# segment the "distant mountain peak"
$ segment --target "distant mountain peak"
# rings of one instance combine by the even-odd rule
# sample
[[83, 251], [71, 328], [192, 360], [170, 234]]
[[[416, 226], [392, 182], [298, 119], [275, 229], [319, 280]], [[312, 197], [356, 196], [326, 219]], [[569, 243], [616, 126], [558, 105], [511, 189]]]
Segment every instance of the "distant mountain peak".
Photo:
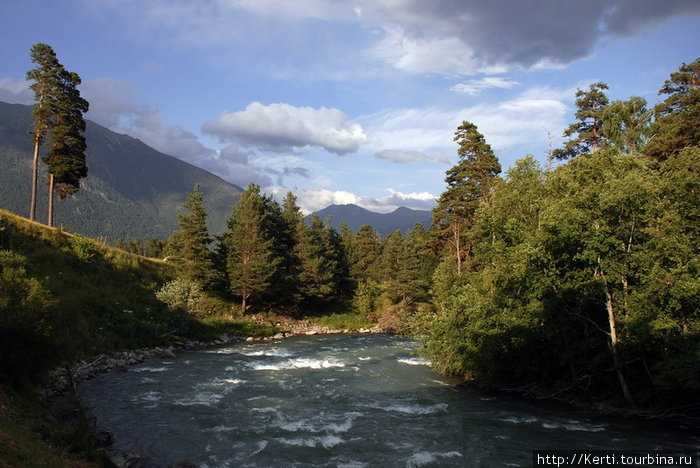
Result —
[[409, 230], [417, 223], [422, 223], [427, 229], [431, 220], [431, 211], [421, 210], [416, 210], [402, 206], [389, 213], [380, 213], [374, 212], [362, 207], [352, 204], [339, 205], [334, 204], [315, 212], [322, 220], [330, 216], [332, 219], [332, 223], [337, 229], [344, 221], [355, 233], [362, 225], [367, 224], [371, 226], [383, 237], [397, 230], [401, 230], [404, 234]]

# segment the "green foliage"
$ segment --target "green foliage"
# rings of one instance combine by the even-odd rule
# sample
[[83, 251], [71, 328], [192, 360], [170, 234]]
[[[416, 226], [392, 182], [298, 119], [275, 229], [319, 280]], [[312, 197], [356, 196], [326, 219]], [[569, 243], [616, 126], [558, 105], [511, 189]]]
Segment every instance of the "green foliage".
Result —
[[347, 311], [349, 312], [334, 313], [317, 317], [312, 317], [311, 321], [320, 326], [327, 327], [334, 330], [342, 330], [358, 331], [363, 328], [368, 329], [372, 327], [375, 323], [370, 320], [366, 314], [359, 312]]
[[381, 246], [378, 233], [371, 225], [362, 225], [357, 232], [354, 239], [349, 239], [346, 232], [345, 244], [350, 246], [348, 250], [350, 254], [349, 260], [351, 277], [356, 281], [366, 278], [371, 278], [376, 281], [380, 279], [382, 275], [381, 256]]
[[187, 200], [182, 207], [189, 212], [183, 215], [179, 215], [179, 223], [181, 228], [179, 256], [184, 260], [181, 267], [185, 277], [205, 287], [210, 286], [213, 280], [213, 263], [209, 245], [212, 241], [208, 233], [206, 223], [207, 214], [204, 206], [203, 197], [200, 191], [199, 185], [195, 185], [193, 192], [187, 195]]
[[456, 259], [457, 274], [461, 274], [463, 260], [471, 254], [471, 241], [464, 235], [472, 226], [478, 208], [488, 197], [496, 176], [500, 173], [501, 167], [490, 146], [474, 124], [464, 121], [457, 129], [454, 139], [459, 145], [458, 152], [460, 162], [446, 172], [447, 189], [440, 196], [437, 207], [433, 211], [431, 230], [439, 249], [451, 251]]
[[382, 292], [380, 285], [375, 281], [371, 279], [364, 279], [358, 283], [353, 300], [353, 307], [355, 311], [362, 316], [367, 317], [376, 312], [379, 304], [379, 298]]
[[570, 125], [564, 132], [565, 137], [575, 137], [565, 142], [564, 148], [555, 150], [552, 155], [557, 159], [567, 159], [597, 151], [603, 146], [604, 111], [610, 102], [604, 92], [609, 89], [606, 83], [599, 82], [591, 84], [588, 91], [576, 90], [576, 102], [577, 110], [575, 114], [578, 121]]
[[666, 99], [655, 107], [656, 120], [651, 127], [652, 136], [644, 150], [647, 155], [657, 160], [662, 161], [681, 152], [687, 148], [700, 147], [700, 129], [698, 125], [700, 118], [700, 57], [690, 64], [683, 64], [678, 71], [671, 74], [670, 79], [665, 82], [659, 93], [667, 95]]
[[196, 282], [188, 278], [179, 278], [168, 282], [161, 287], [155, 294], [157, 299], [168, 305], [171, 309], [178, 309], [189, 310], [193, 309], [200, 297], [201, 293], [201, 286]]
[[231, 292], [241, 298], [241, 313], [245, 313], [250, 306], [251, 299], [257, 299], [269, 293], [281, 259], [275, 255], [272, 223], [268, 206], [273, 202], [260, 193], [260, 187], [255, 184], [251, 183], [241, 196], [239, 203], [234, 208], [233, 214], [229, 221], [229, 232], [225, 240], [227, 244], [227, 269]]
[[16, 378], [30, 376], [51, 366], [56, 361], [48, 359], [51, 354], [51, 321], [49, 315], [53, 310], [54, 303], [48, 290], [35, 278], [28, 275], [26, 268], [27, 259], [14, 251], [0, 250], [0, 322], [0, 373]]
[[95, 247], [94, 241], [82, 235], [76, 234], [68, 238], [68, 241], [75, 256], [82, 262], [89, 263], [98, 253]]
[[538, 387], [563, 397], [603, 399], [636, 406], [666, 406], [697, 403], [700, 390], [696, 369], [700, 364], [700, 176], [698, 89], [697, 61], [674, 73], [661, 92], [670, 96], [656, 108], [656, 121], [649, 127], [649, 114], [641, 97], [609, 103], [603, 92], [608, 87], [598, 82], [588, 92], [578, 91], [578, 122], [567, 129], [567, 136], [575, 137], [558, 154], [562, 159], [579, 156], [552, 171], [544, 173], [531, 156], [517, 162], [504, 180], [495, 179], [490, 192], [462, 220], [471, 219], [465, 236], [469, 241], [468, 269], [458, 275], [459, 256], [444, 255], [433, 276], [434, 308], [419, 307], [402, 318], [413, 334], [424, 342], [425, 350], [440, 371], [471, 377], [484, 387]]

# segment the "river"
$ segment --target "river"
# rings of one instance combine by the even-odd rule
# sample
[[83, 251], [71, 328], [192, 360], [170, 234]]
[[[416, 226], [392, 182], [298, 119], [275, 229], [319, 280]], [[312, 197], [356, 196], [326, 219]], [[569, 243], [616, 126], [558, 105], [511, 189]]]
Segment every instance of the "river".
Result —
[[210, 350], [180, 354], [175, 360], [150, 360], [123, 372], [109, 372], [82, 384], [79, 392], [100, 427], [114, 432], [116, 448], [140, 450], [148, 467], [167, 466], [174, 461], [188, 460], [202, 467], [405, 467], [432, 466], [488, 467], [531, 466], [534, 449], [697, 450], [700, 440], [696, 435], [665, 425], [632, 419], [588, 417], [567, 407], [503, 396], [496, 396], [456, 386], [459, 382], [433, 373], [427, 361], [417, 355], [418, 344], [410, 340], [384, 335], [324, 335], [298, 337], [274, 342], [242, 343]]

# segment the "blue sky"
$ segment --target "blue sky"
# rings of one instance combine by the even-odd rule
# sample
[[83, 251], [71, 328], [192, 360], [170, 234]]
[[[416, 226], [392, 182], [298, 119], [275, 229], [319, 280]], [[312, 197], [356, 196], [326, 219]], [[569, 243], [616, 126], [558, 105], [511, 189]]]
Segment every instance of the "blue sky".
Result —
[[611, 100], [642, 96], [651, 104], [658, 101], [657, 91], [673, 70], [700, 57], [700, 0], [590, 0], [583, 2], [560, 0], [297, 0], [291, 1], [255, 0], [5, 0], [1, 1], [0, 101], [31, 104], [33, 97], [24, 78], [30, 67], [29, 48], [40, 41], [51, 45], [66, 68], [82, 76], [81, 92], [91, 104], [87, 117], [120, 133], [127, 133], [164, 152], [204, 168], [244, 188], [252, 180], [274, 195], [293, 191], [307, 212], [335, 203], [354, 203], [384, 213], [402, 205], [427, 210], [444, 189], [444, 172], [457, 161], [453, 133], [463, 119], [475, 123], [496, 152], [505, 170], [528, 153], [545, 162], [551, 134], [553, 147], [561, 143], [561, 132], [573, 120], [575, 91], [599, 80], [608, 83]]

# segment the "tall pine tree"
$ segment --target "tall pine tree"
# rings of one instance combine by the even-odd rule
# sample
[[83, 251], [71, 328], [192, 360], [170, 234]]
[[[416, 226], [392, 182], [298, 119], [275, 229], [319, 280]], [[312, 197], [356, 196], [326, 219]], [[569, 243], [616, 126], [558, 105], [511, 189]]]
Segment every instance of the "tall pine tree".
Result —
[[486, 201], [494, 179], [501, 172], [501, 167], [490, 146], [474, 124], [464, 121], [457, 129], [454, 139], [459, 145], [458, 152], [460, 162], [446, 172], [447, 190], [440, 195], [437, 207], [433, 210], [432, 231], [437, 238], [439, 246], [450, 245], [455, 257], [457, 268], [457, 274], [461, 275], [463, 258], [471, 252], [470, 244], [463, 234], [473, 225], [475, 215], [480, 203]]
[[39, 151], [46, 138], [54, 120], [54, 103], [60, 75], [63, 68], [57, 58], [52, 48], [48, 44], [38, 43], [33, 46], [30, 53], [32, 62], [36, 64], [35, 68], [27, 72], [26, 79], [35, 81], [30, 87], [34, 92], [36, 104], [31, 108], [34, 119], [32, 131], [34, 148], [32, 164], [31, 199], [29, 213], [29, 220], [35, 220], [36, 214], [36, 205], [38, 178]]
[[280, 263], [280, 259], [275, 254], [274, 239], [269, 230], [269, 224], [265, 197], [261, 194], [259, 185], [251, 183], [242, 194], [238, 203], [234, 208], [233, 214], [229, 221], [229, 231], [226, 237], [227, 247], [227, 269], [229, 277], [229, 287], [232, 293], [241, 298], [241, 313], [245, 313], [251, 304], [252, 300], [268, 294]]
[[38, 43], [31, 48], [31, 60], [38, 65], [27, 73], [27, 79], [35, 81], [30, 87], [34, 92], [37, 103], [33, 109], [34, 123], [32, 132], [34, 139], [34, 152], [32, 164], [32, 188], [30, 206], [30, 219], [35, 219], [38, 172], [38, 156], [41, 145], [49, 138], [50, 148], [43, 161], [48, 165], [49, 185], [48, 224], [53, 226], [53, 195], [57, 190], [60, 200], [79, 189], [79, 181], [87, 175], [87, 167], [84, 154], [86, 147], [84, 136], [85, 124], [83, 115], [88, 109], [88, 102], [81, 97], [77, 87], [81, 83], [80, 78], [76, 73], [68, 72], [59, 62], [53, 49], [46, 44]]
[[564, 148], [554, 150], [553, 155], [557, 160], [569, 159], [583, 154], [587, 154], [597, 151], [603, 144], [603, 113], [609, 101], [605, 93], [608, 88], [607, 84], [599, 82], [590, 85], [589, 91], [578, 90], [576, 94], [576, 102], [577, 110], [575, 114], [578, 121], [570, 125], [564, 132], [565, 137], [574, 137], [565, 143]]
[[185, 260], [183, 271], [185, 276], [197, 282], [204, 287], [209, 287], [213, 272], [213, 261], [209, 246], [212, 241], [206, 226], [206, 212], [203, 201], [203, 197], [198, 184], [196, 184], [192, 193], [187, 194], [187, 199], [182, 207], [189, 212], [183, 215], [179, 215], [179, 222], [181, 230], [180, 241], [181, 239], [180, 254]]
[[83, 114], [88, 111], [89, 106], [87, 101], [81, 97], [77, 87], [81, 82], [80, 77], [75, 73], [71, 73], [64, 70], [60, 75], [60, 92], [57, 96], [54, 126], [49, 131], [51, 139], [49, 152], [42, 160], [48, 165], [49, 181], [48, 218], [47, 224], [52, 227], [54, 218], [54, 192], [58, 192], [59, 201], [80, 189], [80, 180], [88, 175], [85, 154], [87, 146], [83, 133], [86, 127]]

